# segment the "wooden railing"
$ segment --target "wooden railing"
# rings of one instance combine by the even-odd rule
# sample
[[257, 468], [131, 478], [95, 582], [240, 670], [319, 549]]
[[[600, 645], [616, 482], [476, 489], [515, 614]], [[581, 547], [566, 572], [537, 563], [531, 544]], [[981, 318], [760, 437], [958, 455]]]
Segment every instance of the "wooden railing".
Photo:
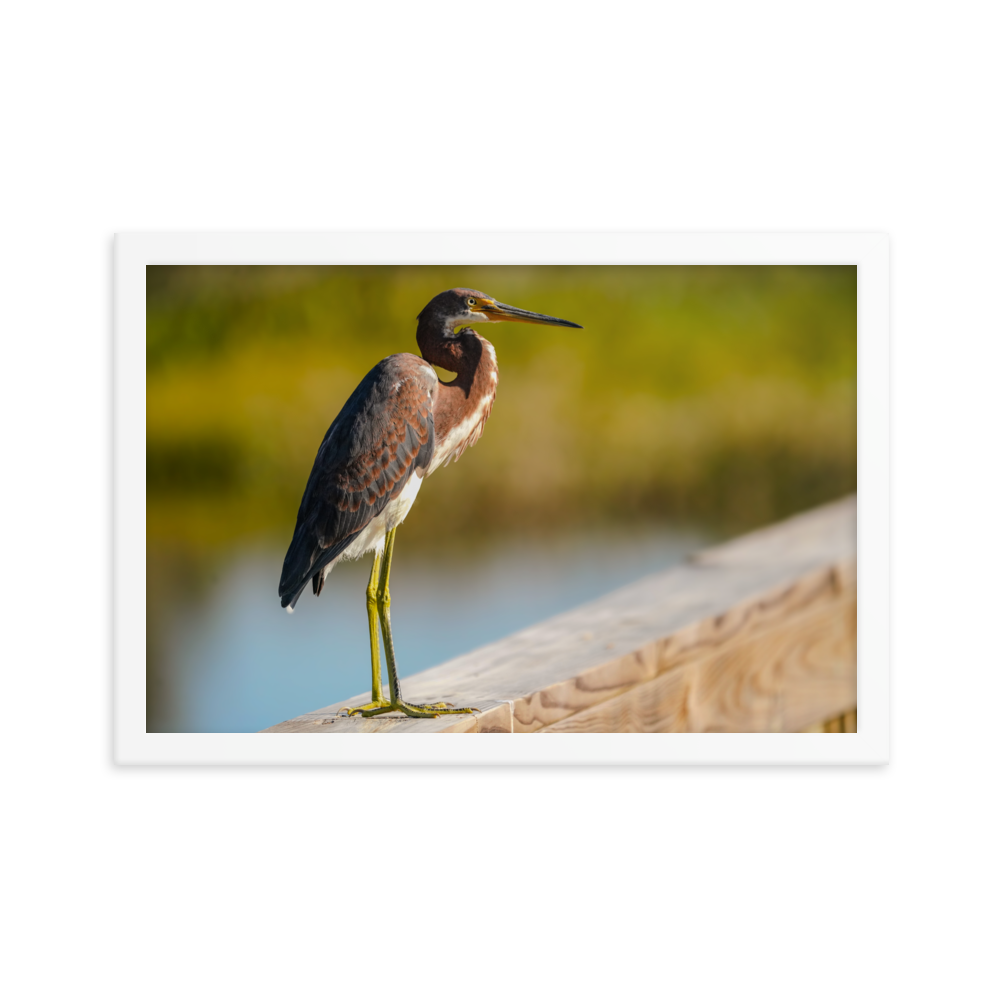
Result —
[[337, 716], [341, 708], [370, 700], [370, 692], [264, 730], [276, 733], [441, 732], [844, 732], [856, 729], [856, 505], [853, 496], [697, 554], [689, 561], [404, 680], [408, 701], [444, 701], [481, 707], [481, 714], [417, 720], [394, 715], [366, 719]]

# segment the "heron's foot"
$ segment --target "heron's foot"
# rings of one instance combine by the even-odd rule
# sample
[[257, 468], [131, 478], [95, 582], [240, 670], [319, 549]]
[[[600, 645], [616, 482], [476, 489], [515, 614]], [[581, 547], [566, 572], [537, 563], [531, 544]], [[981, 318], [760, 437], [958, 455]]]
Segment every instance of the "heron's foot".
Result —
[[474, 707], [463, 707], [455, 708], [449, 703], [442, 702], [426, 704], [413, 704], [401, 700], [379, 704], [374, 703], [349, 710], [349, 715], [360, 714], [366, 718], [391, 712], [400, 712], [411, 718], [434, 718], [440, 715], [455, 714], [470, 714], [481, 710]]
[[413, 704], [402, 701], [398, 702], [398, 709], [408, 716], [417, 718], [432, 717], [451, 714], [470, 714], [482, 711], [475, 707], [456, 707], [451, 703], [442, 702], [426, 704]]
[[337, 713], [346, 712], [347, 717], [355, 716], [361, 714], [367, 715], [376, 714], [391, 710], [389, 700], [382, 700], [380, 701], [373, 701], [359, 706], [351, 707], [342, 707]]

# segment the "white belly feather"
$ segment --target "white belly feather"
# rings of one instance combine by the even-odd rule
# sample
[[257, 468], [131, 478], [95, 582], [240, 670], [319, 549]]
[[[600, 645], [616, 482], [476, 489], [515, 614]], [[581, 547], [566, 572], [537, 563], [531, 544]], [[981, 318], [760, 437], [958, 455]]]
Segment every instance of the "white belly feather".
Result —
[[436, 441], [432, 459], [427, 475], [431, 474], [443, 465], [447, 465], [452, 458], [461, 454], [465, 447], [475, 444], [482, 431], [482, 426], [489, 413], [493, 400], [492, 396], [484, 396], [472, 413], [453, 427], [443, 439]]
[[372, 551], [383, 551], [385, 543], [385, 536], [388, 531], [402, 523], [409, 511], [422, 484], [422, 478], [413, 473], [398, 497], [388, 503], [381, 513], [376, 517], [357, 535], [355, 539], [340, 555], [325, 566], [323, 570], [323, 581], [339, 561], [357, 559]]

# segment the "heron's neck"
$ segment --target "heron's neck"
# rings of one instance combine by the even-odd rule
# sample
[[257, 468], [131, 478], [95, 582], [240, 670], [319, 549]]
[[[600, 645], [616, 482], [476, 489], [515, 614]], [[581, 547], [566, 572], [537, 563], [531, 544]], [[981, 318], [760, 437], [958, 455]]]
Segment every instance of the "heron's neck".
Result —
[[480, 430], [492, 406], [498, 380], [498, 369], [494, 347], [469, 327], [455, 336], [446, 338], [442, 332], [423, 330], [418, 326], [417, 341], [424, 359], [457, 375], [452, 382], [440, 382], [434, 410], [435, 434], [438, 439], [445, 439], [452, 430], [471, 418]]

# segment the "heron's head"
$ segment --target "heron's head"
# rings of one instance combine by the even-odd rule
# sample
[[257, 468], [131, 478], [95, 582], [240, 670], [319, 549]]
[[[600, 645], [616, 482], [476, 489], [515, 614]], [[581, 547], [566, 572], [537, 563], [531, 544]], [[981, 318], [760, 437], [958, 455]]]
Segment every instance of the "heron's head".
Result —
[[454, 288], [436, 295], [422, 311], [418, 319], [422, 322], [429, 322], [443, 331], [446, 336], [454, 336], [462, 326], [477, 323], [518, 322], [583, 329], [580, 325], [573, 322], [538, 313], [531, 312], [499, 302], [491, 296], [477, 290], [466, 288]]

